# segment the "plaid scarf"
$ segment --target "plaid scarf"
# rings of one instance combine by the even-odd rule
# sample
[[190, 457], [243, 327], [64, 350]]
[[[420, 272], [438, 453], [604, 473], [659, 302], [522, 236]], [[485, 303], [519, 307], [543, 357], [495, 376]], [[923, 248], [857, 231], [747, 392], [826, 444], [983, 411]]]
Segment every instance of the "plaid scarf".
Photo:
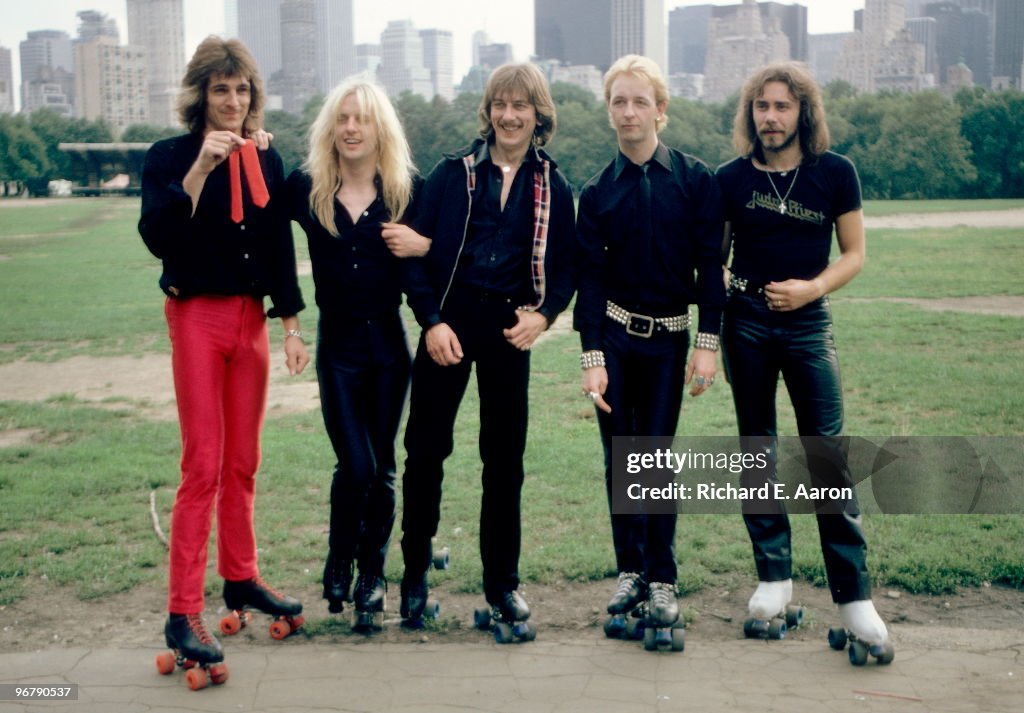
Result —
[[[534, 303], [521, 306], [520, 310], [535, 311], [542, 306], [546, 293], [545, 260], [551, 204], [550, 161], [538, 157], [539, 164], [533, 175], [534, 219], [531, 264], [531, 276], [536, 299]], [[476, 186], [475, 155], [471, 154], [462, 158], [467, 172], [467, 189], [471, 199]]]

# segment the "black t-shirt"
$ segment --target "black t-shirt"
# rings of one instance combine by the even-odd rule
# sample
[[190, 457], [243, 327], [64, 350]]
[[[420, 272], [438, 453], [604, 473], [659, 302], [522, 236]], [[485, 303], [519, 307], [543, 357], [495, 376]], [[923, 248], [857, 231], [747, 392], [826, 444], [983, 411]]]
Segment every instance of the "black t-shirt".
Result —
[[[721, 165], [715, 173], [721, 186], [726, 220], [731, 224], [733, 257], [731, 268], [733, 273], [756, 284], [793, 279], [813, 279], [828, 266], [835, 218], [861, 207], [861, 189], [855, 166], [845, 157], [830, 151], [784, 175], [778, 172], [771, 173], [754, 167], [751, 157], [740, 157]], [[780, 212], [780, 198], [786, 198], [786, 212]]]

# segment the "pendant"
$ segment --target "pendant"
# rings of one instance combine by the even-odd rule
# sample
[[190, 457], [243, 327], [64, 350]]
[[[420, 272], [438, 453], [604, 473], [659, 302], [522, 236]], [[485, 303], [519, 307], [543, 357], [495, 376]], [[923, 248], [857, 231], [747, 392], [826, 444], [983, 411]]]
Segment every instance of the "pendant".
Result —
[[787, 206], [785, 201], [780, 201], [779, 210], [780, 214], [785, 215], [787, 211]]

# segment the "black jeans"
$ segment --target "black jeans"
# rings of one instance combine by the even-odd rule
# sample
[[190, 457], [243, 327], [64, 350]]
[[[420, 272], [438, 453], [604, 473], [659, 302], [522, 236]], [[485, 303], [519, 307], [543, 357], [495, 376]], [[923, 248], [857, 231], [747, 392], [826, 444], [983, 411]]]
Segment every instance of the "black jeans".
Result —
[[[687, 331], [673, 333], [657, 332], [647, 339], [627, 334], [624, 326], [606, 319], [603, 345], [609, 382], [604, 399], [613, 408], [610, 414], [596, 409], [605, 459], [605, 483], [610, 509], [612, 505], [612, 437], [671, 437], [675, 435], [682, 403], [689, 336]], [[674, 546], [676, 523], [676, 514], [612, 514], [611, 523], [618, 572], [639, 572], [650, 582], [676, 583], [677, 573]]]
[[337, 459], [332, 482], [329, 544], [335, 559], [357, 560], [361, 573], [381, 576], [395, 518], [396, 503], [395, 488], [396, 473], [395, 442], [409, 383], [411, 358], [402, 321], [397, 313], [381, 320], [341, 320], [321, 315], [318, 330], [317, 369], [324, 422]]
[[515, 324], [514, 302], [483, 295], [451, 294], [443, 316], [460, 341], [465, 356], [458, 365], [440, 366], [430, 358], [422, 336], [414, 362], [410, 413], [405, 439], [407, 458], [403, 481], [403, 551], [406, 581], [415, 582], [426, 572], [430, 562], [430, 539], [436, 534], [440, 515], [444, 460], [452, 453], [455, 420], [470, 377], [471, 367], [475, 362], [480, 405], [479, 451], [483, 466], [480, 523], [480, 547], [485, 595], [492, 603], [504, 592], [515, 590], [519, 585], [518, 566], [521, 544], [520, 493], [524, 478], [523, 461], [527, 435], [530, 352], [517, 350], [506, 341], [502, 330]]
[[[779, 374], [783, 377], [792, 402], [807, 458], [814, 486], [853, 487], [843, 437], [843, 404], [839, 369], [828, 299], [822, 298], [792, 312], [771, 312], [762, 296], [732, 292], [729, 297], [723, 323], [722, 337], [724, 365], [732, 390], [743, 448], [749, 452], [764, 450], [769, 453], [770, 469], [745, 471], [742, 485], [755, 486], [774, 480], [777, 427], [775, 401]], [[870, 583], [866, 566], [866, 547], [855, 490], [850, 500], [815, 503], [820, 541], [833, 600], [838, 603], [870, 599]], [[752, 543], [758, 576], [761, 581], [778, 581], [791, 578], [791, 530], [785, 509], [780, 502], [775, 513], [743, 515]]]

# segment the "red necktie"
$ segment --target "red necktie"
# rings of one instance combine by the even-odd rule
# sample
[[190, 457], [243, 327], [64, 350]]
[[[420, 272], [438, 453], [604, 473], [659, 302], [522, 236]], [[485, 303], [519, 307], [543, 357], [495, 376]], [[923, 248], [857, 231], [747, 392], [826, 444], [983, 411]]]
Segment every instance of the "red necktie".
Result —
[[263, 207], [269, 202], [269, 195], [263, 178], [255, 144], [250, 138], [240, 149], [232, 152], [229, 157], [230, 205], [230, 213], [232, 221], [236, 223], [241, 223], [244, 217], [240, 171], [240, 162], [244, 172], [253, 204], [259, 207]]

